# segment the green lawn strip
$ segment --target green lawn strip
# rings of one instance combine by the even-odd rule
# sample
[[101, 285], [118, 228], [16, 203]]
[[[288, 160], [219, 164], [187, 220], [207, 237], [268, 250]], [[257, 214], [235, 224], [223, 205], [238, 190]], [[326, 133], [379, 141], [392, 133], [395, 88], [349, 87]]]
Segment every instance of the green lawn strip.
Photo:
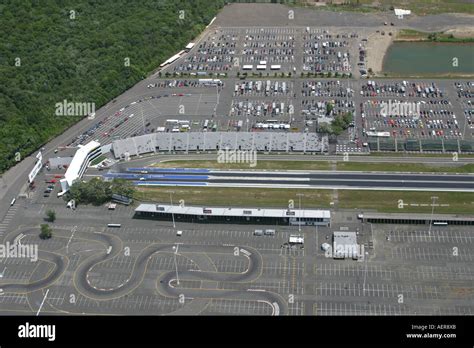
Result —
[[467, 1], [457, 0], [376, 0], [348, 0], [341, 4], [329, 5], [321, 7], [321, 9], [328, 9], [336, 11], [370, 12], [379, 11], [390, 11], [391, 5], [395, 8], [399, 8], [411, 10], [414, 14], [421, 15], [451, 13], [464, 13], [473, 14], [474, 10], [472, 4]]
[[[331, 170], [331, 163], [327, 161], [283, 161], [277, 160], [273, 161], [267, 160], [258, 161], [256, 167], [251, 167], [245, 163], [218, 163], [217, 161], [201, 160], [175, 160], [171, 161], [159, 162], [153, 166], [164, 168], [201, 168], [224, 169], [266, 170]], [[409, 172], [438, 172], [461, 173], [474, 173], [474, 164], [469, 164], [458, 166], [431, 166], [423, 164], [413, 163], [376, 163], [354, 162], [336, 162], [337, 170], [346, 171], [386, 171]]]
[[100, 156], [93, 160], [90, 164], [91, 166], [99, 164], [101, 162], [107, 158], [105, 155], [100, 155]]
[[[422, 157], [431, 158], [452, 158], [454, 157], [453, 153], [411, 153], [409, 154], [401, 152], [373, 152], [369, 154], [369, 156], [378, 157], [419, 157], [424, 158]], [[474, 158], [474, 154], [458, 154], [458, 158]]]
[[465, 38], [456, 37], [452, 34], [448, 34], [441, 32], [437, 32], [431, 33], [427, 32], [423, 32], [410, 29], [401, 29], [398, 34], [395, 40], [398, 41], [425, 41], [430, 42], [465, 43], [470, 43], [474, 42], [474, 38], [471, 37]]
[[158, 202], [166, 204], [170, 204], [170, 193], [172, 192], [173, 203], [183, 199], [186, 205], [211, 206], [252, 207], [262, 207], [287, 208], [289, 200], [291, 199], [297, 202], [298, 198], [297, 193], [305, 194], [301, 201], [302, 206], [306, 208], [329, 208], [331, 199], [331, 190], [313, 190], [291, 189], [266, 189], [244, 188], [198, 188], [192, 187], [188, 188], [182, 187], [177, 188], [173, 187], [159, 187], [155, 188], [139, 188], [135, 196], [137, 200]]
[[[299, 192], [303, 194], [301, 202], [303, 208], [329, 208], [332, 200], [332, 190], [272, 189], [237, 188], [208, 188], [182, 187], [178, 188], [172, 187], [138, 188], [135, 198], [140, 201], [170, 204], [170, 192], [175, 203], [183, 199], [186, 205], [208, 206], [255, 207], [287, 208], [289, 199], [297, 202]], [[358, 211], [371, 210], [380, 212], [411, 213], [431, 213], [431, 196], [437, 196], [437, 204], [449, 204], [449, 206], [441, 206], [435, 207], [435, 213], [446, 214], [471, 214], [474, 210], [474, 193], [466, 193], [424, 192], [349, 190], [338, 190], [338, 208], [347, 209], [353, 209]], [[406, 204], [402, 210], [397, 207], [400, 199]], [[413, 206], [409, 204], [429, 204], [425, 207]]]
[[153, 166], [164, 168], [203, 168], [226, 169], [264, 170], [330, 170], [331, 166], [329, 162], [325, 161], [289, 161], [271, 160], [257, 161], [256, 167], [250, 167], [248, 163], [218, 163], [217, 161], [205, 160], [175, 160], [171, 161], [159, 162]]
[[468, 164], [460, 166], [433, 166], [415, 163], [375, 163], [353, 162], [337, 162], [337, 170], [344, 171], [385, 171], [390, 172], [394, 171], [399, 172], [410, 172], [414, 173], [418, 172], [453, 173], [474, 173], [474, 164]]
[[[449, 206], [439, 206], [435, 207], [435, 213], [444, 214], [473, 214], [474, 210], [474, 193], [440, 192], [421, 192], [399, 191], [371, 191], [339, 190], [339, 208], [356, 209], [362, 211], [365, 209], [375, 210], [379, 212], [404, 213], [431, 213], [432, 209], [431, 204], [433, 195], [437, 197], [436, 204], [449, 204]], [[405, 204], [403, 209], [398, 208], [399, 199]], [[418, 206], [413, 206], [410, 204], [429, 204], [424, 207]]]

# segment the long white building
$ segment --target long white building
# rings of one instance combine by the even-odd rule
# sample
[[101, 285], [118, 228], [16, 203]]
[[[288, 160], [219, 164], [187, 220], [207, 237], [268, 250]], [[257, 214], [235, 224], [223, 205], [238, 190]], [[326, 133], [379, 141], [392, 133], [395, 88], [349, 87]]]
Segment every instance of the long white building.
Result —
[[64, 176], [60, 181], [62, 192], [58, 193], [58, 196], [60, 196], [67, 192], [72, 185], [76, 180], [80, 179], [89, 165], [91, 161], [98, 157], [102, 154], [100, 142], [92, 141], [84, 145], [79, 145], [79, 148], [76, 152]]
[[241, 224], [296, 225], [312, 225], [329, 226], [331, 221], [331, 214], [329, 210], [307, 209], [283, 209], [251, 208], [217, 207], [209, 207], [187, 206], [160, 204], [144, 204], [139, 205], [135, 210], [135, 218], [166, 220], [173, 220], [185, 222], [200, 223], [230, 223]]

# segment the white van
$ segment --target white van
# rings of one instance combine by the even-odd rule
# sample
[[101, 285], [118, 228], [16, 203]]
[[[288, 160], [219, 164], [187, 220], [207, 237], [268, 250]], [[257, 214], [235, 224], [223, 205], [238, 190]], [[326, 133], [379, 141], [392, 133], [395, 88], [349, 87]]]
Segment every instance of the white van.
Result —
[[271, 236], [275, 235], [275, 232], [277, 232], [273, 229], [266, 229], [264, 233], [266, 235], [271, 235]]
[[254, 235], [257, 236], [262, 236], [263, 234], [263, 230], [259, 229], [257, 229], [254, 231]]

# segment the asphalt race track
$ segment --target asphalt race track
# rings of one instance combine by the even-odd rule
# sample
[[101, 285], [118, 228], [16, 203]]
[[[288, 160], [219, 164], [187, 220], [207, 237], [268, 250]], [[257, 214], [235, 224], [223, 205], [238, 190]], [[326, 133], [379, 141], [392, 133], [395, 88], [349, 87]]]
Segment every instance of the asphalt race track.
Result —
[[390, 173], [346, 172], [298, 172], [294, 171], [282, 172], [242, 171], [223, 171], [203, 169], [188, 169], [172, 168], [166, 169], [146, 168], [127, 168], [125, 173], [108, 173], [103, 176], [110, 179], [115, 177], [133, 180], [135, 185], [144, 186], [182, 186], [249, 187], [280, 187], [340, 189], [391, 190], [422, 191], [474, 192], [474, 175], [425, 174]]
[[[220, 299], [245, 300], [261, 302], [271, 306], [273, 315], [288, 315], [288, 306], [285, 300], [276, 293], [264, 290], [254, 291], [250, 289], [246, 290], [194, 288], [176, 288], [176, 283], [193, 281], [204, 282], [249, 283], [256, 281], [260, 277], [263, 267], [262, 257], [256, 249], [246, 246], [241, 247], [216, 245], [187, 245], [167, 243], [155, 243], [148, 246], [141, 251], [136, 260], [130, 275], [125, 282], [112, 288], [99, 288], [92, 285], [89, 279], [89, 274], [99, 264], [119, 256], [123, 249], [123, 244], [120, 238], [110, 234], [98, 233], [82, 233], [84, 239], [102, 244], [105, 248], [99, 250], [81, 262], [74, 271], [74, 286], [83, 296], [98, 301], [107, 301], [126, 296], [138, 287], [144, 280], [149, 260], [157, 253], [168, 253], [192, 258], [194, 253], [199, 253], [205, 255], [214, 254], [232, 254], [238, 253], [245, 256], [249, 261], [247, 270], [239, 273], [231, 273], [194, 270], [180, 271], [178, 276], [177, 272], [171, 271], [166, 272], [156, 280], [156, 290], [163, 296], [173, 298], [194, 299]], [[38, 256], [39, 261], [45, 261], [53, 266], [53, 270], [48, 272], [48, 276], [36, 281], [26, 284], [18, 283], [9, 283], [2, 285], [3, 294], [16, 293], [28, 293], [40, 290], [54, 284], [63, 274], [68, 267], [68, 256], [39, 249]], [[27, 228], [9, 235], [8, 239], [12, 244], [21, 242], [21, 238], [28, 235], [32, 236], [38, 233], [34, 228]], [[70, 231], [56, 230], [56, 238], [69, 238]], [[191, 314], [195, 307], [184, 313]], [[204, 300], [202, 306], [207, 305]]]

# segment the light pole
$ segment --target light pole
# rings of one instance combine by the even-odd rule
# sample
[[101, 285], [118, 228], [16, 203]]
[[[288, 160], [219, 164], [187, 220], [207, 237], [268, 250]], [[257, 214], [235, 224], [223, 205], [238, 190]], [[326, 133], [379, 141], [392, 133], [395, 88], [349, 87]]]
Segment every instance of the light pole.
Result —
[[142, 106], [140, 104], [140, 110], [142, 122], [143, 130], [143, 134], [145, 134], [145, 123], [144, 119], [143, 110]]
[[367, 274], [367, 266], [368, 256], [368, 252], [366, 252], [364, 253], [365, 263], [364, 279], [363, 284], [363, 294], [365, 297], [365, 286]]
[[177, 246], [173, 246], [172, 248], [174, 251], [174, 260], [176, 272], [177, 284], [178, 285], [180, 284], [179, 281], [178, 271], [176, 255], [178, 251], [179, 243]]
[[304, 194], [298, 193], [297, 195], [299, 199], [299, 212], [298, 221], [299, 219], [298, 224], [298, 231], [301, 232], [301, 197], [305, 195]]
[[213, 117], [216, 116], [217, 109], [219, 102], [219, 86], [217, 82], [216, 84], [216, 103], [214, 107], [213, 113]]
[[173, 228], [176, 228], [174, 216], [173, 208], [172, 193], [174, 192], [170, 192], [170, 196], [171, 208], [172, 218], [173, 224]]
[[428, 233], [430, 237], [431, 235], [431, 228], [433, 223], [433, 219], [434, 211], [435, 202], [438, 198], [437, 196], [433, 196], [431, 197], [432, 201], [432, 210], [430, 220], [429, 229]]

